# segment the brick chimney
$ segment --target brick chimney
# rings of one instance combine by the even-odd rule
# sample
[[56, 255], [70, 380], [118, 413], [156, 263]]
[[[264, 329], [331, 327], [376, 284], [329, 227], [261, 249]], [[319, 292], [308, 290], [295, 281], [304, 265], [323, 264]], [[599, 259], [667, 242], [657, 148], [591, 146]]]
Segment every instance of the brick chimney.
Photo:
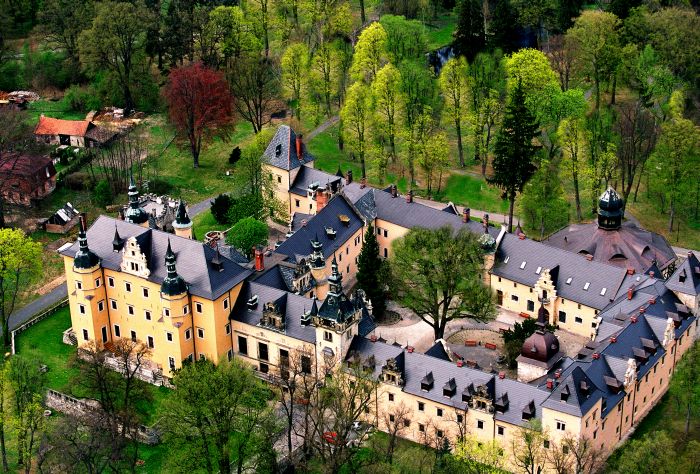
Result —
[[463, 211], [463, 222], [466, 223], [470, 222], [470, 208], [466, 207], [465, 207]]
[[396, 198], [398, 194], [397, 190], [397, 186], [394, 184], [392, 184], [391, 187], [391, 194], [392, 198]]
[[255, 269], [258, 273], [264, 270], [264, 257], [263, 248], [261, 245], [257, 245], [254, 250], [255, 260]]
[[413, 195], [412, 190], [409, 190], [406, 195], [406, 199], [405, 197], [407, 203], [412, 203], [413, 201]]
[[303, 135], [301, 134], [297, 134], [296, 137], [296, 151], [298, 159], [301, 161], [303, 160]]
[[317, 213], [321, 211], [326, 205], [328, 201], [328, 195], [325, 190], [325, 189], [318, 188], [316, 191], [316, 211]]
[[631, 301], [634, 295], [634, 289], [633, 287], [629, 287], [627, 291], [627, 299]]
[[346, 174], [346, 185], [349, 184], [351, 184], [353, 181], [353, 175], [352, 170], [348, 170]]

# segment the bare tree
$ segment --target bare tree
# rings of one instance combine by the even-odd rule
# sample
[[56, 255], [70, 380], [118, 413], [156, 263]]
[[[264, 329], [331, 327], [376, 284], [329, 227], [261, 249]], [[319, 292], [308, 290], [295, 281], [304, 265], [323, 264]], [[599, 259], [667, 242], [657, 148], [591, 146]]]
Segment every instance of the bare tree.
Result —
[[89, 169], [95, 181], [103, 179], [109, 183], [113, 193], [118, 194], [126, 191], [128, 187], [131, 173], [135, 174], [135, 179], [139, 182], [143, 182], [144, 178], [145, 161], [148, 154], [148, 144], [138, 129], [133, 130], [116, 140], [112, 144], [97, 151], [94, 159], [90, 163]]
[[543, 471], [546, 461], [546, 454], [544, 444], [546, 438], [539, 421], [535, 420], [530, 422], [520, 428], [517, 434], [513, 436], [511, 443], [512, 460], [513, 464], [526, 474], [538, 474]]
[[389, 464], [393, 464], [393, 457], [398, 439], [410, 425], [410, 417], [413, 411], [404, 403], [402, 402], [392, 406], [382, 414], [381, 420], [389, 437], [388, 443], [386, 449], [386, 459]]
[[596, 448], [592, 438], [586, 437], [578, 437], [567, 433], [560, 441], [561, 445], [568, 450], [571, 456], [572, 463], [571, 467], [574, 474], [595, 474], [602, 471], [605, 463], [605, 452], [602, 448]]
[[234, 107], [241, 117], [252, 124], [255, 133], [259, 133], [265, 124], [269, 123], [271, 105], [278, 95], [279, 79], [278, 67], [273, 58], [252, 56], [239, 59], [228, 75], [228, 79], [231, 86], [231, 90], [235, 98]]
[[549, 59], [553, 69], [558, 75], [561, 88], [564, 92], [569, 89], [572, 72], [575, 68], [575, 64], [577, 56], [575, 43], [571, 41], [567, 41], [565, 36], [560, 34], [549, 37], [548, 42], [549, 44], [546, 53]]
[[646, 162], [654, 149], [659, 132], [659, 128], [654, 117], [643, 105], [641, 100], [622, 104], [617, 108], [618, 119], [615, 125], [616, 132], [620, 134], [620, 145], [618, 149], [618, 156], [619, 176], [624, 200], [626, 205], [637, 175], [643, 173]]

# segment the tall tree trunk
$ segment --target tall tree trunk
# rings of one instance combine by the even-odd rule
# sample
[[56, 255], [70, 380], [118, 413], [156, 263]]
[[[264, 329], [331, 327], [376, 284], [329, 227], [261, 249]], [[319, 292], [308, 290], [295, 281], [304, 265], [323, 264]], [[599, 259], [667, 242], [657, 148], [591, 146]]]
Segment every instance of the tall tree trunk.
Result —
[[465, 166], [463, 148], [461, 128], [460, 120], [456, 118], [455, 124], [457, 136], [457, 140], [459, 160], [460, 165], [463, 169]]
[[509, 197], [509, 211], [508, 228], [508, 232], [512, 234], [512, 228], [514, 208], [515, 195], [513, 193], [513, 195]]
[[594, 72], [594, 83], [596, 100], [595, 103], [595, 109], [599, 111], [600, 103], [600, 81], [597, 72]]
[[366, 21], [365, 8], [364, 0], [359, 0], [360, 7], [361, 19], [362, 25], [364, 25]]
[[675, 197], [672, 192], [669, 204], [670, 217], [669, 218], [669, 229], [668, 227], [669, 233], [673, 231], [674, 220], [675, 216]]
[[610, 105], [613, 106], [616, 104], [616, 91], [617, 75], [615, 72], [613, 75], [612, 81], [612, 85], [611, 98]]
[[362, 178], [366, 178], [365, 156], [365, 155], [363, 147], [360, 151], [360, 156], [362, 172]]
[[582, 219], [582, 215], [580, 199], [579, 182], [577, 173], [574, 173], [573, 178], [573, 182], [575, 193], [575, 199], [577, 219], [580, 222]]

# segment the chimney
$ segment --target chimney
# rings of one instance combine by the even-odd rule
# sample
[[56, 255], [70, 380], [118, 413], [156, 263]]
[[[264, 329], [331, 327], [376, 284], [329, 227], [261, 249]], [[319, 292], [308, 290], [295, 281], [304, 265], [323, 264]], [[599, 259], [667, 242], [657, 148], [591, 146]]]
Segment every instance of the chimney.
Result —
[[558, 379], [560, 378], [562, 373], [562, 369], [557, 369], [554, 374], [554, 376], [557, 380]]
[[360, 188], [363, 189], [366, 187], [366, 178], [364, 177], [362, 177], [360, 183]]
[[414, 347], [412, 346], [407, 346], [407, 349], [408, 353], [413, 353], [414, 351]]
[[463, 367], [464, 361], [460, 359], [459, 361], [458, 359], [456, 363], [457, 367]]
[[610, 339], [610, 343], [614, 343], [617, 342], [617, 337], [615, 336], [611, 336]]
[[373, 334], [370, 337], [371, 342], [373, 342], [373, 343], [377, 341], [377, 336]]
[[592, 358], [595, 360], [598, 360], [600, 358], [600, 354], [596, 352], [592, 354]]
[[303, 135], [297, 133], [296, 138], [296, 151], [299, 161], [303, 161]]
[[505, 379], [505, 373], [504, 371], [500, 371], [498, 375], [499, 377], [499, 379]]
[[627, 275], [631, 275], [630, 276], [635, 274], [635, 269], [631, 267], [628, 267], [627, 271]]
[[470, 222], [470, 208], [466, 207], [465, 207], [463, 211], [463, 222], [466, 223]]
[[80, 223], [80, 231], [82, 232], [86, 232], [87, 230], [87, 225], [86, 214], [85, 212], [81, 212], [79, 217]]
[[636, 323], [638, 319], [637, 320], [637, 316], [631, 316], [630, 318], [630, 322], [634, 324], [635, 323]]
[[488, 214], [484, 214], [482, 221], [482, 222], [484, 229], [484, 234], [488, 233], [489, 220], [489, 216]]
[[260, 272], [264, 270], [264, 257], [263, 248], [260, 244], [254, 248], [255, 262], [255, 271]]
[[552, 390], [554, 387], [554, 380], [550, 378], [549, 377], [546, 381], [546, 387], [548, 390]]
[[657, 298], [653, 297], [648, 300], [648, 302], [651, 306], [652, 305], [656, 303], [656, 299]]
[[639, 310], [640, 315], [645, 313], [645, 307], [640, 307]]
[[397, 190], [397, 186], [394, 184], [392, 184], [391, 187], [391, 194], [392, 198], [396, 198], [398, 194]]
[[406, 195], [406, 202], [408, 203], [412, 203], [413, 201], [413, 195], [412, 190], [409, 190]]
[[317, 213], [321, 211], [326, 205], [328, 200], [328, 196], [325, 190], [320, 188], [316, 190], [316, 204], [317, 208], [316, 211]]
[[627, 299], [631, 301], [634, 295], [634, 289], [633, 287], [629, 287], [627, 291]]
[[593, 259], [593, 255], [589, 254], [588, 255], [587, 253], [586, 258], [588, 261], [592, 261]]
[[346, 174], [346, 184], [351, 184], [353, 181], [353, 175], [352, 170], [348, 170]]
[[518, 234], [519, 241], [520, 240], [525, 240], [526, 238], [525, 234], [523, 233], [522, 233]]

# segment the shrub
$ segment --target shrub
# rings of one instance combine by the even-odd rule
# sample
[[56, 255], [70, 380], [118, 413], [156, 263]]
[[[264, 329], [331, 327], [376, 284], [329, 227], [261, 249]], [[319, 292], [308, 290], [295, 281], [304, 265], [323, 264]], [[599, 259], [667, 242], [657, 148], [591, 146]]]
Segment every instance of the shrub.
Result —
[[250, 217], [260, 220], [264, 220], [264, 202], [262, 198], [259, 194], [247, 194], [235, 199], [233, 199], [227, 214], [227, 222], [231, 224], [235, 224], [242, 219]]
[[94, 184], [93, 180], [89, 174], [85, 172], [73, 172], [75, 173], [68, 174], [65, 178], [64, 183], [66, 187], [71, 190], [88, 190], [92, 188]]
[[225, 194], [221, 194], [212, 201], [211, 212], [215, 220], [220, 224], [226, 224], [230, 223], [228, 215], [232, 205], [232, 199], [229, 195]]
[[88, 112], [92, 110], [99, 110], [101, 107], [101, 103], [97, 94], [92, 87], [88, 88], [73, 85], [65, 92], [64, 100], [71, 110], [81, 112]]
[[248, 217], [241, 220], [233, 226], [227, 234], [226, 241], [231, 245], [238, 249], [250, 258], [254, 255], [252, 250], [254, 246], [267, 243], [268, 237], [268, 230], [266, 224], [253, 218]]
[[109, 183], [106, 179], [101, 179], [97, 184], [94, 189], [93, 193], [93, 197], [96, 203], [101, 207], [105, 208], [112, 203], [114, 196], [111, 187]]
[[229, 164], [234, 164], [240, 160], [241, 156], [241, 150], [239, 146], [236, 146], [231, 152], [230, 156], [229, 157]]
[[159, 195], [165, 195], [170, 193], [173, 188], [172, 184], [165, 180], [158, 178], [156, 178], [148, 181], [147, 191], [154, 194]]

